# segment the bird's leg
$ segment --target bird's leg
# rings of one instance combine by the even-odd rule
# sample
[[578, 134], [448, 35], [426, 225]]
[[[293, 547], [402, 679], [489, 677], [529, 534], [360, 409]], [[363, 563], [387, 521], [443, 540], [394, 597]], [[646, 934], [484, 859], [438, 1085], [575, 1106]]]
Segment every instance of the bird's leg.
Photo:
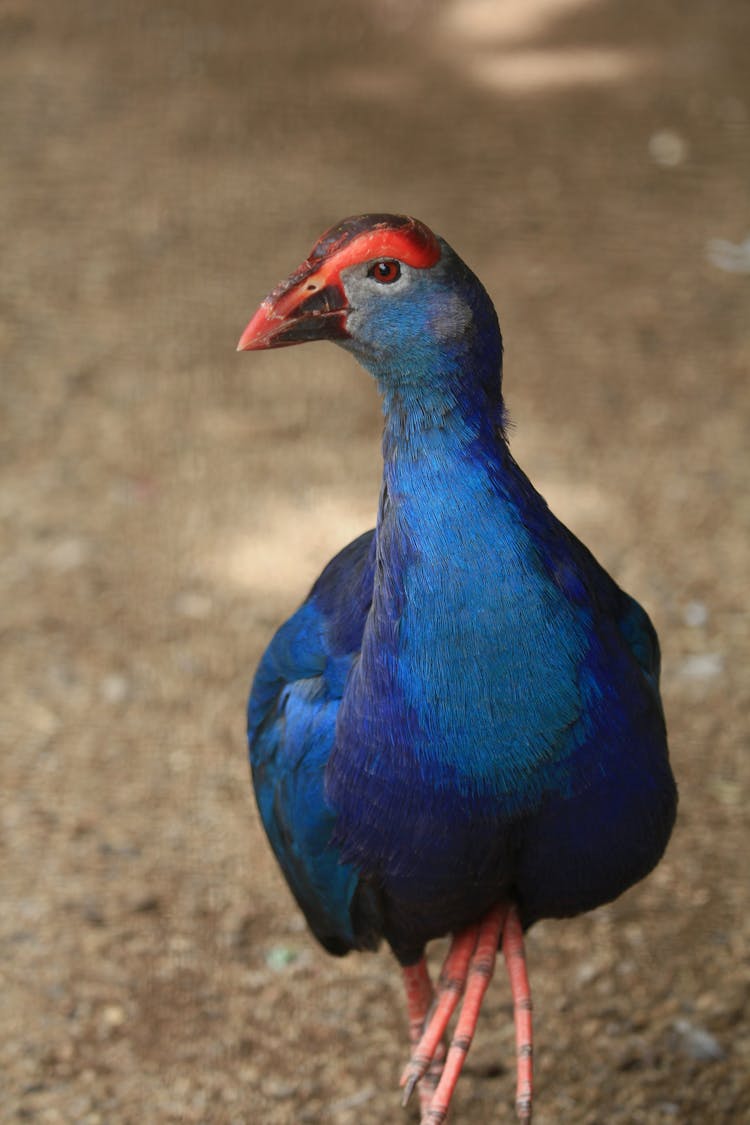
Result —
[[[517, 1070], [516, 1111], [519, 1120], [527, 1125], [531, 1122], [532, 1104], [532, 1004], [524, 951], [523, 933], [517, 907], [504, 905], [493, 908], [479, 925], [469, 927], [454, 937], [438, 982], [438, 995], [401, 1080], [405, 1088], [403, 1104], [407, 1102], [417, 1083], [426, 1073], [437, 1053], [449, 1021], [466, 989], [455, 1031], [437, 1088], [425, 1113], [425, 1098], [420, 1087], [423, 1125], [442, 1125], [446, 1120], [449, 1104], [474, 1033], [482, 1001], [493, 973], [501, 932], [503, 953], [511, 986], [516, 1034]], [[415, 975], [411, 984], [407, 980], [407, 1000], [411, 989], [424, 989], [424, 977], [429, 982], [426, 967], [415, 966], [411, 971]], [[414, 1044], [417, 1017], [409, 1024]]]
[[416, 1045], [421, 1035], [426, 1017], [434, 998], [434, 991], [424, 956], [416, 965], [404, 967], [403, 972], [403, 979], [406, 994], [410, 1041]]
[[[435, 995], [425, 958], [423, 956], [417, 964], [403, 968], [403, 977], [406, 994], [409, 1023], [409, 1034], [412, 1050], [416, 1049], [426, 1025], [429, 1013], [435, 999]], [[441, 1042], [438, 1047], [428, 1069], [419, 1084], [420, 1106], [423, 1114], [427, 1111], [441, 1074], [444, 1057], [444, 1048]]]
[[474, 1034], [481, 1005], [494, 971], [500, 937], [508, 911], [507, 905], [498, 905], [489, 911], [479, 926], [475, 949], [471, 957], [466, 981], [464, 998], [438, 1086], [423, 1121], [423, 1125], [442, 1125], [446, 1120], [451, 1099]]
[[437, 1000], [417, 1044], [413, 1048], [411, 1058], [401, 1078], [401, 1084], [404, 1088], [402, 1104], [406, 1105], [417, 1083], [427, 1071], [440, 1045], [449, 1021], [459, 1001], [465, 987], [470, 961], [477, 943], [479, 926], [473, 925], [454, 936], [439, 978]]
[[533, 1068], [532, 1045], [532, 1003], [525, 958], [522, 927], [517, 909], [514, 904], [509, 909], [503, 932], [503, 953], [511, 986], [516, 1036], [517, 1068], [516, 1111], [520, 1122], [531, 1123], [532, 1107], [532, 1076]]

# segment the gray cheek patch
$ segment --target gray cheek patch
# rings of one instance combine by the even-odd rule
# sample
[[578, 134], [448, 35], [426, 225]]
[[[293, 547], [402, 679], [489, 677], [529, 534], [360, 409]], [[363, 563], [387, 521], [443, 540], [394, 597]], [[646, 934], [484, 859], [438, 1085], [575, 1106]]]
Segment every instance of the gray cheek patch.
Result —
[[461, 337], [466, 331], [472, 321], [472, 311], [468, 304], [456, 293], [442, 294], [440, 301], [436, 305], [429, 318], [429, 329], [440, 340], [455, 340]]

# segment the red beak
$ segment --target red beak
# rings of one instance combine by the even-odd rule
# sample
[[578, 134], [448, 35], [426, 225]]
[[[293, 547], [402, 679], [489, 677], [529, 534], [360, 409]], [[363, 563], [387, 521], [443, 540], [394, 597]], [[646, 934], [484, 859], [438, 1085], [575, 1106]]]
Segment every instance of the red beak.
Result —
[[347, 337], [346, 318], [349, 307], [345, 293], [337, 276], [330, 277], [331, 271], [319, 262], [306, 261], [285, 281], [275, 288], [263, 302], [244, 330], [237, 347], [237, 351], [271, 349], [319, 339], [337, 340]]

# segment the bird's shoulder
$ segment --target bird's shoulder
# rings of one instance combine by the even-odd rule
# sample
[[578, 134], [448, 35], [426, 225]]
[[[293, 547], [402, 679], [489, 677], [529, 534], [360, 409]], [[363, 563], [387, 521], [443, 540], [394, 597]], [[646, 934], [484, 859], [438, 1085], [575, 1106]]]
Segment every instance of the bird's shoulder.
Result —
[[656, 631], [647, 612], [637, 600], [623, 589], [591, 552], [573, 533], [565, 528], [566, 550], [558, 557], [556, 578], [573, 602], [587, 605], [592, 616], [592, 625], [601, 633], [613, 631], [618, 643], [627, 650], [650, 687], [658, 694], [660, 671], [660, 648]]
[[601, 629], [614, 628], [619, 642], [624, 643], [646, 678], [654, 688], [658, 689], [660, 670], [660, 650], [656, 631], [647, 613], [635, 598], [623, 590], [586, 545], [552, 513], [545, 501], [514, 463], [518, 505], [526, 528], [531, 534], [540, 567], [569, 604], [590, 616], [590, 627]]
[[248, 721], [251, 742], [285, 687], [320, 677], [324, 678], [325, 695], [330, 699], [340, 698], [349, 665], [359, 649], [366, 616], [371, 602], [374, 561], [374, 530], [369, 530], [343, 548], [326, 566], [299, 608], [277, 631], [262, 657], [255, 676], [249, 702]]

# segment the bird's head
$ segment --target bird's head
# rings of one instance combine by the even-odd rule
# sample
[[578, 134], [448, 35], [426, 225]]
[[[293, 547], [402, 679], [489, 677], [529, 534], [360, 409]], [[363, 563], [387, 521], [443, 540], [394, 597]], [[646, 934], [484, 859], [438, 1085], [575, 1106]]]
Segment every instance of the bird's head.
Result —
[[270, 349], [319, 339], [333, 340], [351, 351], [386, 387], [395, 383], [462, 378], [493, 378], [499, 387], [502, 347], [496, 313], [482, 285], [448, 245], [417, 220], [406, 216], [375, 214], [348, 218], [323, 234], [301, 266], [270, 293], [250, 321], [240, 339], [238, 350]]

